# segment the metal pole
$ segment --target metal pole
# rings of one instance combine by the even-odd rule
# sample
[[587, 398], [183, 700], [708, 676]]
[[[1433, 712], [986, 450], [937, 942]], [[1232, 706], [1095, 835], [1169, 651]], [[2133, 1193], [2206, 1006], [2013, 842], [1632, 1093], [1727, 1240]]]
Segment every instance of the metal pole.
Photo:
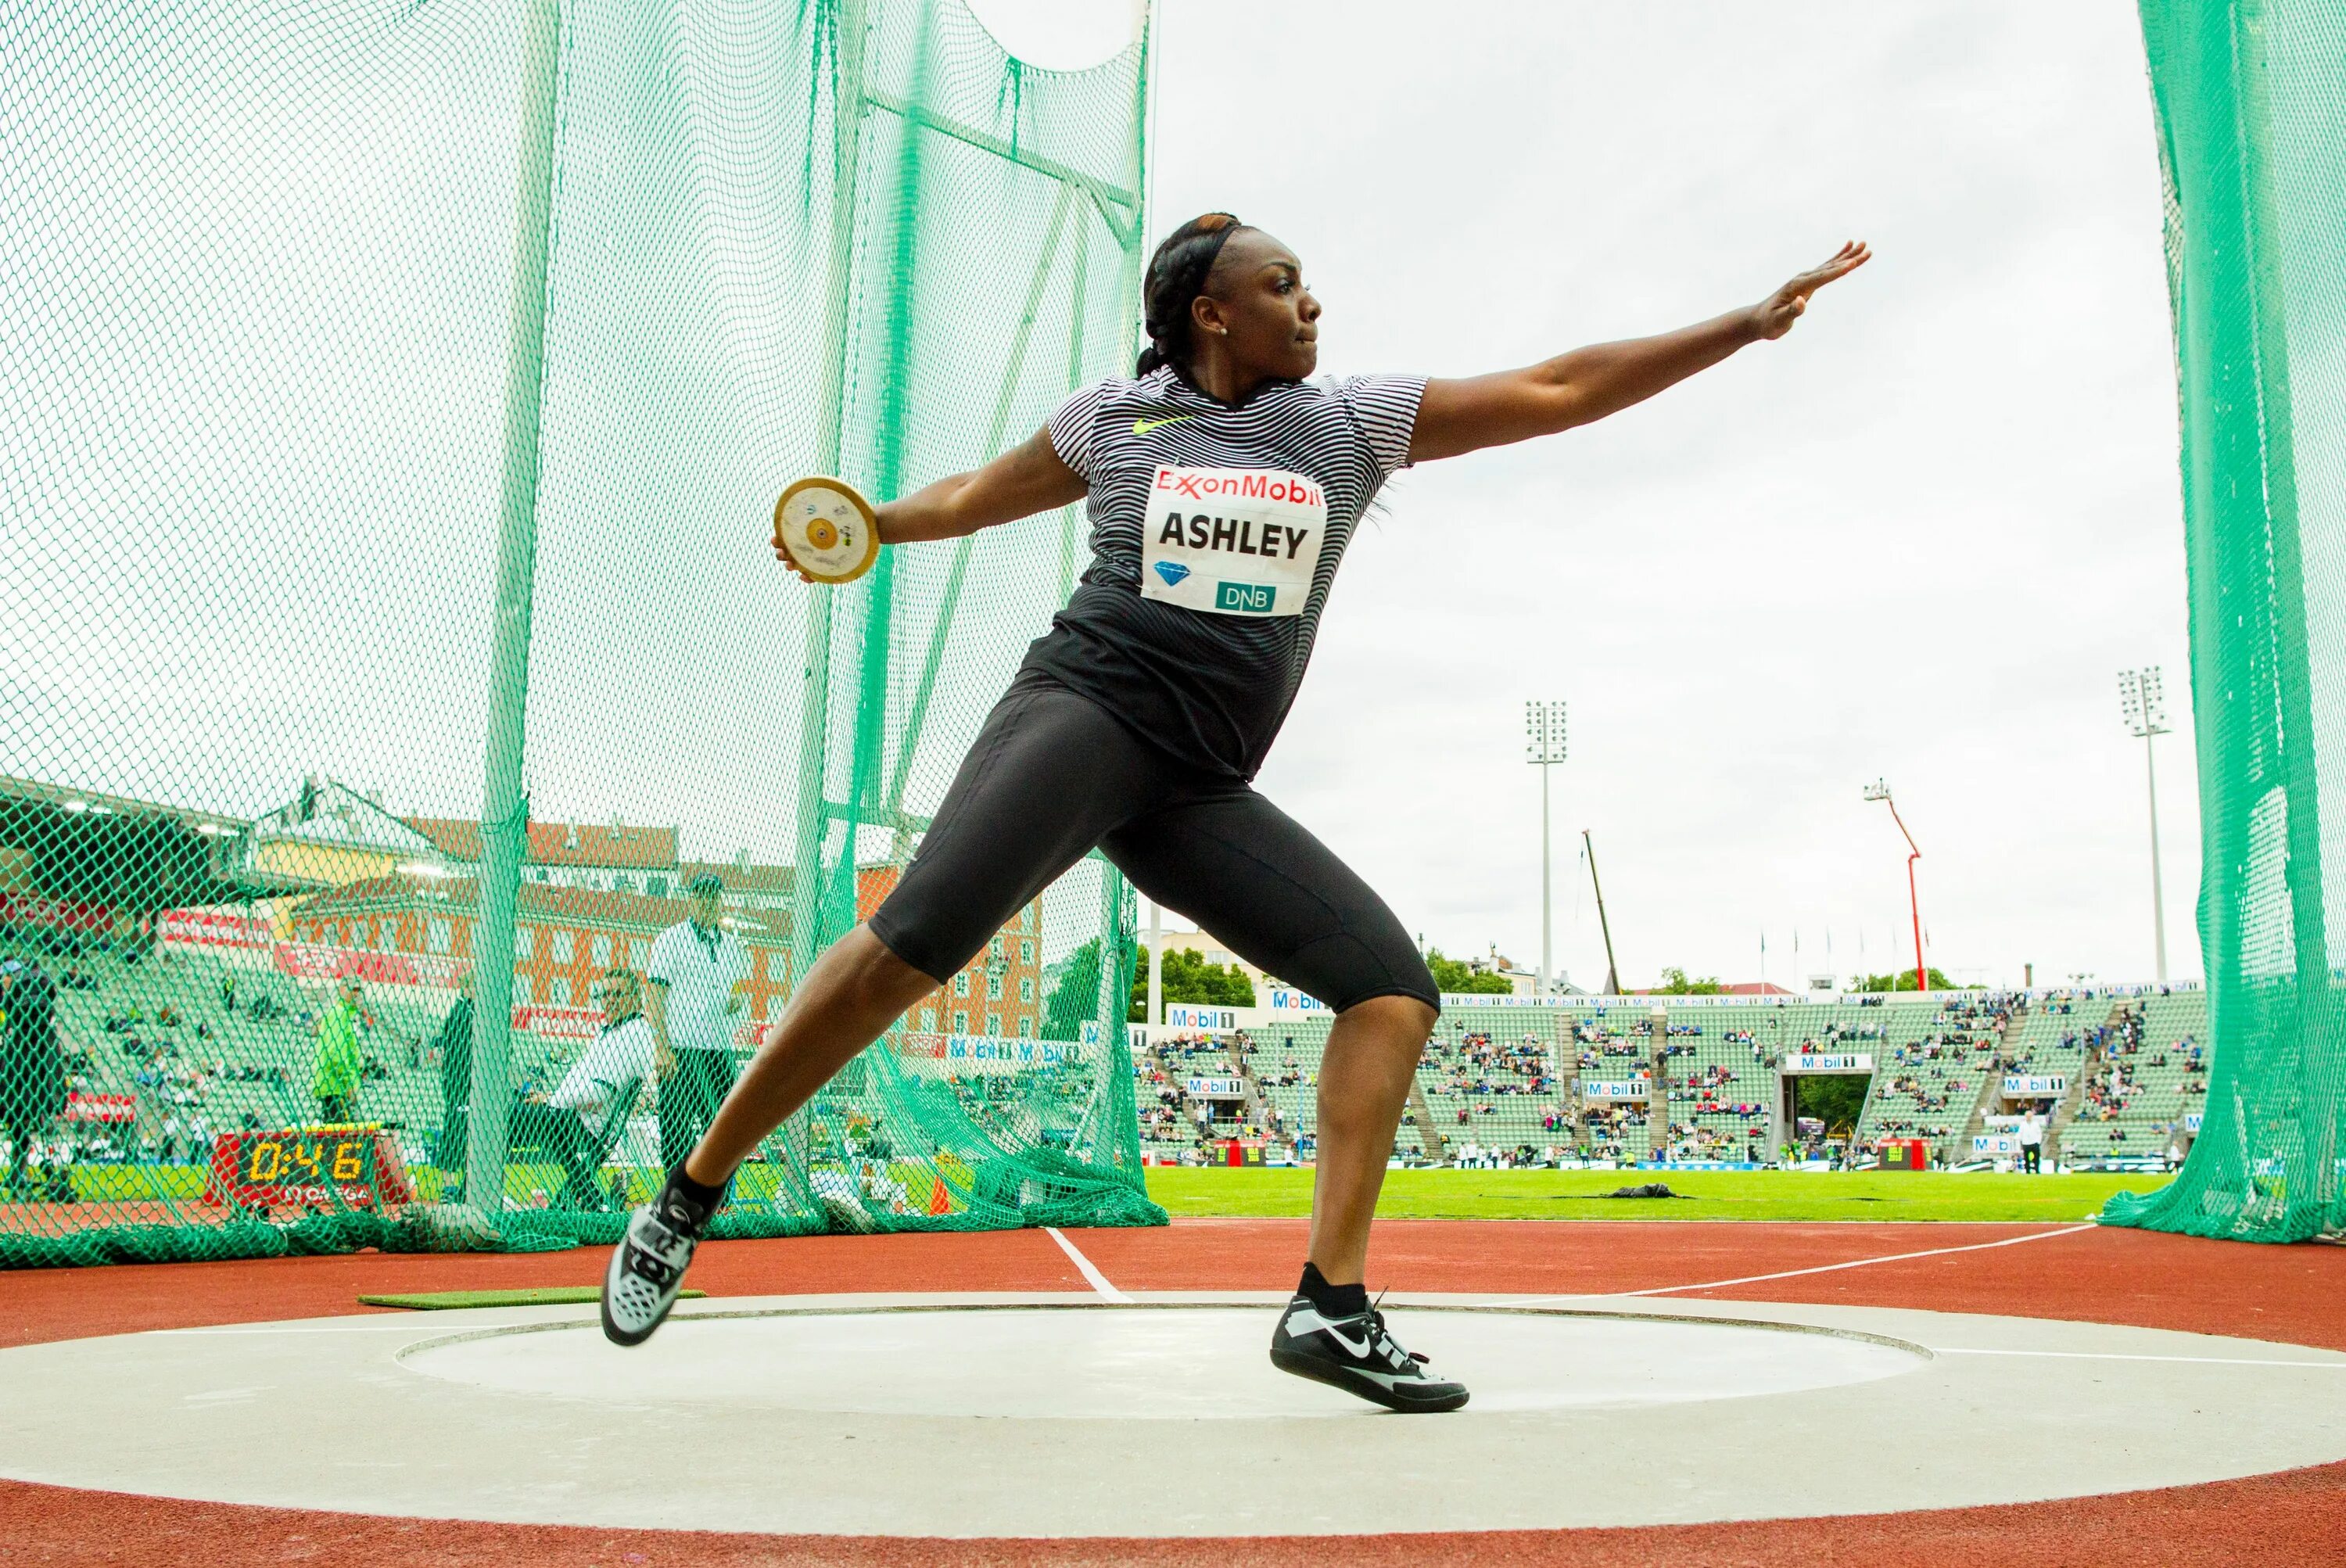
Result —
[[1923, 942], [1923, 934], [1919, 915], [1919, 899], [1914, 864], [1922, 855], [1909, 830], [1905, 829], [1891, 791], [1885, 781], [1878, 781], [1865, 789], [1865, 799], [1870, 801], [1879, 799], [1890, 808], [1895, 824], [1909, 845], [1910, 908], [1912, 915], [1916, 961], [1915, 972], [1918, 993], [1927, 992], [1929, 987]]
[[1552, 967], [1552, 921], [1549, 795], [1549, 768], [1544, 763], [1539, 770], [1542, 782], [1542, 896], [1543, 916], [1541, 957], [1538, 979], [1538, 994], [1544, 998], [1550, 993]]
[[1908, 868], [1910, 880], [1910, 908], [1912, 917], [1916, 958], [1916, 974], [1918, 993], [1927, 992], [1929, 988], [1923, 952], [1921, 927], [1919, 918], [1919, 898], [1916, 882], [1915, 861], [1920, 859], [1919, 850], [1910, 853]]
[[1147, 1022], [1152, 1032], [1162, 1023], [1161, 952], [1162, 928], [1161, 907], [1153, 899], [1150, 902], [1149, 955], [1147, 1007]]
[[2145, 734], [2147, 773], [2148, 783], [2151, 864], [2153, 888], [2157, 982], [2163, 987], [2168, 983], [2168, 969], [2163, 893], [2157, 806], [2154, 741], [2157, 731]]
[[1606, 912], [1593, 846], [1593, 840], [1588, 830], [1584, 830], [1584, 842], [1590, 864], [1592, 881], [1600, 919], [1600, 926], [1607, 956], [1607, 976], [1606, 985], [1606, 995], [1620, 995], [1618, 973], [1609, 932], [1609, 923]]
[[[816, 462], [824, 472], [837, 472], [842, 455], [844, 372], [850, 322], [861, 127], [865, 107], [862, 66], [867, 15], [867, 0], [841, 0], [835, 13], [837, 73], [833, 90], [832, 178], [825, 305], [830, 343], [822, 363], [822, 386], [817, 403]], [[820, 585], [810, 589], [803, 671], [792, 892], [790, 983], [793, 992], [816, 955], [822, 901], [821, 851], [827, 834], [824, 809], [827, 782], [831, 626], [834, 588]], [[857, 824], [849, 821], [846, 855], [854, 858]]]
[[493, 1214], [503, 1210], [511, 1075], [509, 1063], [515, 926], [527, 816], [525, 779], [525, 715], [536, 548], [536, 509], [540, 472], [540, 425], [561, 36], [559, 0], [532, 0], [523, 22], [524, 78], [504, 444], [505, 457], [482, 807], [482, 857], [472, 949], [475, 997], [466, 1153], [467, 1207]]
[[1658, 1162], [1667, 1158], [1668, 1144], [1669, 1098], [1667, 1069], [1668, 1023], [1668, 1014], [1665, 1007], [1657, 1005], [1648, 1013], [1651, 1032], [1651, 1058], [1647, 1099], [1647, 1138], [1649, 1157]]

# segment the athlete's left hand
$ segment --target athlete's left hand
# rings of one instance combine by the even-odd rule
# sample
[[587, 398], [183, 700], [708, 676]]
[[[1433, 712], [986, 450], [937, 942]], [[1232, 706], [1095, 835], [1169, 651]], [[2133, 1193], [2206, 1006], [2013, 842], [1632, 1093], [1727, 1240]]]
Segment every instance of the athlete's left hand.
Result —
[[1781, 339], [1806, 309], [1809, 297], [1818, 289], [1848, 274], [1869, 260], [1872, 255], [1864, 240], [1847, 242], [1828, 262], [1796, 276], [1752, 311], [1753, 330], [1758, 337], [1767, 340]]

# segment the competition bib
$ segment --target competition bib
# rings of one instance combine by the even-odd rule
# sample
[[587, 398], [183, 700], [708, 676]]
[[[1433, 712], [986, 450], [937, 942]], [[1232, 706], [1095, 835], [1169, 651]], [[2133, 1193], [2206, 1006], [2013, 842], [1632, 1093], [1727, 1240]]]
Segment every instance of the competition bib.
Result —
[[1148, 498], [1143, 532], [1142, 596], [1200, 612], [1254, 616], [1290, 616], [1301, 613], [1324, 541], [1328, 514], [1324, 494], [1317, 482], [1291, 472], [1271, 469], [1209, 469], [1162, 465], [1157, 469]]

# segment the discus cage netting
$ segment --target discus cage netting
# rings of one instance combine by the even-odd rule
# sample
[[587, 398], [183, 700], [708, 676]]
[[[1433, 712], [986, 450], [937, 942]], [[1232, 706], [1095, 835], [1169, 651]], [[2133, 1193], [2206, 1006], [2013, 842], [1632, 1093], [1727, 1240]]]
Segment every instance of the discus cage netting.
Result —
[[2181, 407], [2182, 463], [2202, 845], [2199, 918], [2215, 1054], [2200, 1129], [2179, 1176], [2157, 1193], [2113, 1200], [2104, 1217], [2116, 1223], [2242, 1239], [2293, 1241], [2345, 1227], [2346, 1018], [2340, 990], [2346, 974], [2346, 7], [2331, 0], [2141, 0], [2167, 201], [2167, 246]]
[[[1035, 428], [1071, 386], [1128, 367], [1136, 346], [1148, 40], [1086, 71], [1040, 71], [1007, 55], [959, 0], [795, 0], [747, 9], [695, 0], [222, 0], [164, 8], [62, 0], [1, 16], [0, 336], [0, 962], [15, 959], [0, 1076], [0, 1266], [441, 1247], [540, 1247], [612, 1239], [693, 1120], [658, 1073], [597, 1085], [566, 1124], [529, 1097], [558, 1088], [601, 1027], [589, 988], [611, 967], [641, 972], [694, 878], [713, 876], [750, 966], [727, 1053], [738, 1061], [811, 960], [885, 896], [993, 700], [1074, 577], [1084, 524], [1074, 508], [954, 544], [890, 550], [860, 583], [811, 590], [775, 564], [766, 542], [775, 494], [797, 473], [836, 472], [882, 497], [975, 463]], [[1134, 901], [1096, 857], [1056, 882], [760, 1151], [716, 1234], [1161, 1222], [1142, 1187], [1124, 1021]]]

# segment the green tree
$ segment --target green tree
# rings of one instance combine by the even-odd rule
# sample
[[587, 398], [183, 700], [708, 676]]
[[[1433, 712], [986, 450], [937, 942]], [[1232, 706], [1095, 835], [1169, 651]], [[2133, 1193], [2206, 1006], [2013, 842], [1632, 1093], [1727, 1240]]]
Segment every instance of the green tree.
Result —
[[1503, 974], [1478, 974], [1467, 967], [1464, 959], [1443, 958], [1439, 947], [1425, 954], [1425, 967], [1433, 972], [1433, 988], [1437, 991], [1455, 992], [1466, 996], [1505, 996], [1515, 989], [1515, 983]]
[[1711, 995], [1724, 993], [1726, 987], [1717, 976], [1690, 979], [1683, 968], [1669, 965], [1662, 970], [1662, 982], [1654, 991], [1659, 994]]
[[[1186, 1003], [1229, 1007], [1253, 1007], [1257, 1003], [1251, 979], [1237, 964], [1217, 965], [1207, 962], [1192, 950], [1168, 947], [1163, 956], [1160, 979], [1163, 999], [1167, 1003]], [[1135, 966], [1128, 1020], [1147, 1022], [1148, 954], [1144, 947]]]
[[1074, 950], [1061, 964], [1057, 980], [1047, 1001], [1040, 1033], [1044, 1039], [1071, 1041], [1081, 1039], [1081, 1024], [1094, 1019], [1098, 1004], [1100, 941], [1096, 936]]
[[1794, 1115], [1815, 1117], [1824, 1122], [1829, 1135], [1852, 1131], [1862, 1110], [1871, 1079], [1859, 1074], [1813, 1074], [1793, 1077]]
[[[1917, 989], [1913, 970], [1904, 969], [1891, 974], [1861, 976], [1851, 989], [1861, 993], [1912, 992]], [[1927, 971], [1930, 991], [1940, 991], [1978, 988], [1956, 986], [1938, 967], [1931, 966]]]

